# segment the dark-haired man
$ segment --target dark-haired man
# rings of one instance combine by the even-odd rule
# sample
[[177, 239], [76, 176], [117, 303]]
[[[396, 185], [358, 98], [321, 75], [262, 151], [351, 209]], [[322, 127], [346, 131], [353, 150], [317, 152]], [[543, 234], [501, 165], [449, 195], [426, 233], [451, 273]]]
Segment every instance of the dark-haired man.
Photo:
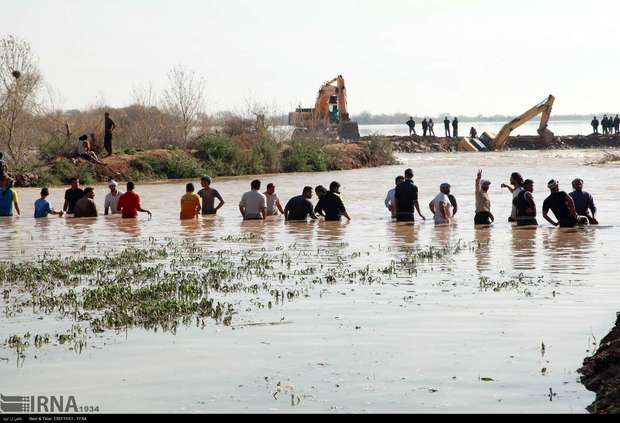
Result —
[[397, 221], [414, 221], [414, 210], [417, 210], [418, 215], [425, 221], [425, 216], [421, 215], [418, 199], [418, 188], [413, 182], [413, 173], [412, 169], [406, 169], [404, 175], [404, 181], [398, 184], [395, 189], [394, 198], [394, 207], [396, 211], [396, 217]]
[[533, 197], [534, 184], [531, 179], [526, 179], [522, 185], [523, 190], [519, 190], [517, 195], [513, 199], [513, 205], [516, 210], [516, 221], [518, 226], [527, 226], [538, 225], [536, 218], [536, 208]]
[[112, 155], [112, 142], [113, 132], [116, 128], [114, 121], [109, 117], [109, 113], [105, 111], [104, 118], [104, 147], [108, 153], [108, 157]]
[[263, 194], [259, 192], [261, 184], [261, 180], [253, 180], [251, 183], [251, 190], [243, 194], [243, 195], [239, 204], [239, 209], [244, 220], [252, 220], [265, 219], [266, 215], [266, 198]]
[[70, 178], [70, 184], [71, 188], [67, 189], [64, 197], [65, 199], [63, 207], [63, 211], [68, 214], [73, 214], [75, 205], [79, 199], [81, 199], [84, 195], [84, 191], [79, 188], [79, 178]]
[[586, 217], [590, 224], [598, 224], [596, 217], [596, 212], [597, 210], [592, 196], [590, 193], [583, 191], [583, 179], [577, 178], [572, 181], [572, 186], [574, 191], [569, 194], [574, 202], [576, 211], [578, 215]]
[[329, 187], [329, 191], [322, 196], [315, 207], [315, 213], [325, 216], [325, 221], [340, 221], [342, 216], [346, 217], [350, 221], [351, 219], [345, 207], [340, 194], [340, 184], [334, 180]]
[[138, 216], [138, 212], [144, 212], [148, 214], [149, 218], [152, 217], [152, 213], [148, 210], [142, 208], [140, 198], [138, 194], [134, 192], [135, 186], [134, 182], [130, 181], [127, 184], [127, 191], [119, 199], [117, 205], [117, 209], [121, 211], [122, 218], [135, 218]]
[[88, 187], [84, 189], [84, 196], [78, 200], [75, 204], [74, 209], [74, 217], [78, 218], [87, 217], [97, 217], [98, 213], [96, 205], [93, 199], [95, 195], [93, 187]]
[[284, 209], [284, 216], [286, 221], [306, 221], [308, 216], [313, 220], [318, 219], [314, 213], [312, 203], [309, 201], [312, 197], [312, 187], [308, 186], [305, 186], [301, 195], [291, 198], [287, 203]]

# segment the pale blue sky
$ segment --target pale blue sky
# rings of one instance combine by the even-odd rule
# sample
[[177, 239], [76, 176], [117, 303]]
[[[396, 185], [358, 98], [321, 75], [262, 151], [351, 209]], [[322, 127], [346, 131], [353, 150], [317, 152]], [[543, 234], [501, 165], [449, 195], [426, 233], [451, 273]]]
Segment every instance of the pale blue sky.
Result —
[[207, 83], [208, 110], [241, 109], [247, 98], [274, 106], [283, 113], [299, 103], [310, 107], [322, 82], [342, 73], [349, 91], [349, 107], [352, 114], [365, 110], [375, 113], [405, 112], [419, 115], [443, 112], [462, 114], [518, 114], [552, 93], [556, 96], [555, 114], [620, 110], [619, 33], [620, 2], [616, 0], [582, 1], [483, 0], [403, 1], [394, 0], [228, 1], [160, 0], [22, 0], [4, 2], [0, 19], [0, 34], [13, 33], [31, 42], [46, 80], [64, 96], [63, 108], [81, 108], [93, 104], [99, 96], [112, 106], [129, 105], [133, 85], [150, 82], [159, 90], [165, 86], [167, 70], [180, 63], [205, 75]]

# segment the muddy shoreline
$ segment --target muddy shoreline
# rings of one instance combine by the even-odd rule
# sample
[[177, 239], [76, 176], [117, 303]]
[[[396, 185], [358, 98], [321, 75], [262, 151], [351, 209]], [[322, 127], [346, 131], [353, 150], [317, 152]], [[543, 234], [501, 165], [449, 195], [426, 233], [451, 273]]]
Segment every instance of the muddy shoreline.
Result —
[[[578, 135], [572, 135], [568, 136], [555, 137], [553, 143], [549, 144], [544, 144], [539, 136], [511, 136], [506, 147], [510, 150], [533, 150], [566, 149], [611, 148], [616, 148], [620, 147], [620, 135], [609, 136], [597, 135], [590, 135], [586, 136]], [[412, 136], [394, 136], [362, 137], [363, 140], [370, 139], [380, 139], [390, 142], [395, 152], [412, 153], [437, 152], [444, 152], [457, 151], [459, 142], [463, 137], [456, 138], [438, 137], [424, 137], [416, 135]]]
[[620, 414], [620, 312], [618, 312], [616, 322], [610, 333], [601, 340], [599, 348], [593, 356], [585, 359], [582, 368], [578, 370], [582, 374], [581, 381], [588, 390], [596, 393], [596, 400], [587, 408], [591, 413], [604, 414]]

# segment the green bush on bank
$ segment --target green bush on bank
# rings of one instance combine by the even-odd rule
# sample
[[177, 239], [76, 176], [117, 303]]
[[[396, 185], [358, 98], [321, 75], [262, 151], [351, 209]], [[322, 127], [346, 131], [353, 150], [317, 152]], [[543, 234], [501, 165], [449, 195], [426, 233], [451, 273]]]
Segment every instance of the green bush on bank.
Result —
[[319, 145], [300, 141], [292, 141], [288, 149], [284, 151], [282, 158], [282, 170], [285, 172], [299, 172], [326, 171], [330, 162], [330, 156], [322, 150]]
[[132, 160], [129, 165], [137, 172], [137, 176], [142, 177], [145, 175], [152, 174], [162, 178], [173, 179], [184, 179], [198, 177], [204, 173], [204, 169], [201, 163], [197, 160], [183, 154], [175, 154], [167, 158], [153, 157], [144, 157]]

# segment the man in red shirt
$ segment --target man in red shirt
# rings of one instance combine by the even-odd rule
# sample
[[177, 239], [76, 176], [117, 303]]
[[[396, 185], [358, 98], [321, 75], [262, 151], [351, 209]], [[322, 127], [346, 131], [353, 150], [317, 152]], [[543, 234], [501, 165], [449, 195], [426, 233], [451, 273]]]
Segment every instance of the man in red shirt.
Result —
[[139, 212], [144, 212], [149, 214], [149, 217], [153, 217], [150, 211], [142, 208], [139, 195], [133, 191], [135, 187], [134, 183], [131, 181], [127, 183], [127, 189], [126, 193], [121, 196], [118, 201], [117, 205], [117, 209], [122, 212], [122, 218], [136, 218]]

